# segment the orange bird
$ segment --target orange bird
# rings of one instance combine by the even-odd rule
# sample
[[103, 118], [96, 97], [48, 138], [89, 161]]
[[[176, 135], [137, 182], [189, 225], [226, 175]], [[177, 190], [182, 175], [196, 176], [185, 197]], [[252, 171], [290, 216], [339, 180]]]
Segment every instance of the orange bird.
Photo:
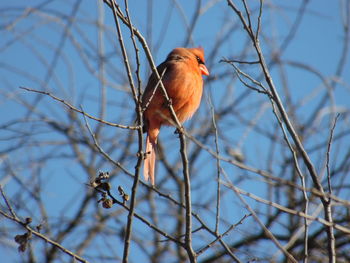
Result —
[[[205, 65], [204, 50], [201, 48], [176, 48], [170, 52], [165, 61], [158, 66], [157, 71], [161, 77], [163, 73], [162, 81], [168, 95], [171, 100], [171, 104], [175, 112], [178, 119], [181, 123], [192, 117], [192, 116], [198, 108], [200, 104], [203, 88], [203, 82], [202, 75], [209, 75], [209, 72]], [[150, 77], [142, 98], [142, 107], [144, 110], [143, 119], [144, 117], [144, 131], [147, 132], [146, 147], [146, 156], [144, 166], [144, 174], [145, 180], [150, 180], [152, 185], [154, 185], [155, 176], [154, 175], [155, 170], [156, 150], [157, 139], [161, 125], [172, 125], [170, 120], [172, 120], [170, 111], [160, 86], [156, 87], [158, 82], [154, 72]]]

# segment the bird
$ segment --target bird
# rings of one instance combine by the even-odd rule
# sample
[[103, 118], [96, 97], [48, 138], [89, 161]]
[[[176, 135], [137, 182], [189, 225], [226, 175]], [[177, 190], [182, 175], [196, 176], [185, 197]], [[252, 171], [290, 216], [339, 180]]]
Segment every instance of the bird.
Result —
[[[192, 48], [187, 48], [179, 47], [172, 50], [168, 55], [165, 61], [158, 66], [157, 70], [161, 78], [165, 89], [178, 120], [182, 123], [192, 117], [199, 107], [203, 91], [203, 75], [209, 76], [209, 72], [205, 64], [204, 51], [202, 47]], [[143, 173], [146, 181], [150, 180], [153, 187], [155, 180], [155, 168], [157, 139], [162, 125], [173, 125], [169, 105], [159, 84], [155, 73], [152, 73], [149, 79], [143, 94], [142, 99], [143, 119], [144, 127], [143, 131], [147, 132], [145, 157]]]

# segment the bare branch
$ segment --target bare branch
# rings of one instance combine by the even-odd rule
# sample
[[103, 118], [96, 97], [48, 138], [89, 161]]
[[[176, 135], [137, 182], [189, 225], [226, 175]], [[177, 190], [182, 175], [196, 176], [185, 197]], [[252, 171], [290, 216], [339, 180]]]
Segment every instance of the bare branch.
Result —
[[64, 247], [58, 243], [52, 240], [46, 236], [37, 231], [36, 231], [29, 226], [26, 222], [23, 222], [17, 217], [4, 192], [1, 185], [0, 186], [0, 190], [2, 197], [11, 213], [11, 215], [9, 215], [0, 210], [0, 214], [14, 222], [18, 223], [21, 226], [32, 234], [36, 236], [46, 242], [59, 249], [64, 253], [68, 255], [74, 259], [72, 260], [76, 260], [83, 263], [88, 263], [88, 261]]
[[73, 106], [64, 100], [57, 97], [48, 92], [42, 91], [37, 90], [25, 87], [19, 87], [22, 89], [27, 91], [41, 94], [46, 95], [52, 98], [57, 101], [58, 101], [62, 103], [69, 108], [69, 109], [82, 114], [87, 117], [91, 119], [110, 126], [125, 129], [136, 130], [140, 128], [140, 126], [127, 126], [114, 123], [103, 120], [95, 117]]

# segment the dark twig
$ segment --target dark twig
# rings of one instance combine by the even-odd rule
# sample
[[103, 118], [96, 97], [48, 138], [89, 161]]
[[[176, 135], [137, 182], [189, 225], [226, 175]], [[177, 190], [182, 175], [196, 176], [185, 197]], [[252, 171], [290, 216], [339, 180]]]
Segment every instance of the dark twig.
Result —
[[[305, 215], [309, 215], [308, 214], [309, 199], [307, 194], [306, 187], [305, 177], [300, 168], [296, 151], [295, 150], [289, 139], [283, 123], [276, 110], [276, 107], [274, 102], [271, 98], [271, 103], [273, 107], [273, 111], [278, 121], [280, 127], [283, 133], [284, 138], [293, 156], [294, 166], [299, 177], [301, 181], [302, 186], [302, 190], [305, 203], [304, 210]], [[304, 217], [304, 257], [303, 262], [306, 263], [308, 260], [308, 236], [309, 232], [308, 221], [306, 217]]]
[[[130, 241], [132, 233], [132, 226], [134, 213], [136, 202], [136, 196], [139, 179], [140, 173], [140, 168], [142, 163], [143, 157], [142, 151], [143, 147], [143, 142], [142, 127], [138, 132], [139, 146], [139, 150], [138, 159], [137, 163], [135, 167], [135, 174], [132, 189], [130, 204], [130, 208], [125, 233], [124, 245], [123, 258], [123, 263], [128, 263], [128, 258], [130, 245]], [[123, 57], [124, 59], [124, 63], [127, 73], [132, 92], [136, 107], [135, 109], [138, 116], [138, 121], [142, 123], [142, 119], [141, 106], [139, 102], [139, 98], [136, 91], [133, 80], [129, 62], [120, 26], [117, 7], [115, 1], [112, 1], [112, 8], [115, 22], [117, 30], [119, 43], [122, 50]], [[132, 27], [131, 22], [129, 16], [129, 23], [131, 29]]]
[[99, 144], [96, 137], [87, 121], [86, 117], [87, 116], [83, 115], [85, 123], [85, 125], [87, 128], [94, 142], [94, 144], [97, 149], [106, 159], [117, 167], [121, 169], [124, 173], [130, 176], [133, 176], [133, 174], [128, 171], [121, 163], [112, 159], [103, 149]]
[[252, 65], [259, 64], [259, 61], [246, 61], [242, 60], [228, 59], [222, 59], [218, 62], [234, 63], [245, 64]]
[[13, 209], [3, 190], [1, 184], [0, 186], [0, 190], [2, 197], [5, 202], [7, 207], [12, 215], [9, 215], [6, 213], [0, 210], [0, 214], [12, 221], [17, 223], [23, 227], [29, 232], [33, 235], [39, 238], [57, 248], [66, 254], [73, 258], [73, 259], [83, 263], [89, 263], [89, 262], [73, 252], [64, 247], [60, 244], [52, 240], [43, 234], [31, 228], [28, 223], [24, 222], [19, 218], [18, 218]]
[[[242, 83], [248, 88], [258, 92], [259, 93], [265, 94], [271, 97], [271, 95], [269, 91], [264, 87], [262, 83], [256, 80], [252, 77], [246, 73], [240, 70], [233, 62], [233, 60], [222, 59], [220, 62], [224, 62], [230, 64], [235, 70], [235, 72], [237, 76], [241, 83]], [[255, 87], [249, 84], [244, 80], [242, 79], [241, 75], [250, 81], [255, 85], [261, 88], [261, 89]]]
[[187, 155], [186, 150], [187, 148], [186, 143], [186, 139], [184, 134], [181, 130], [179, 133], [180, 141], [180, 151], [182, 159], [183, 167], [183, 172], [185, 188], [185, 195], [186, 211], [185, 215], [186, 219], [185, 234], [185, 247], [189, 257], [191, 263], [193, 263], [197, 262], [196, 254], [195, 253], [192, 247], [192, 214], [191, 193], [191, 189], [189, 172], [189, 168]]
[[171, 101], [168, 96], [159, 74], [157, 70], [150, 51], [146, 42], [142, 35], [130, 24], [120, 10], [121, 9], [117, 9], [116, 5], [113, 0], [109, 1], [105, 0], [105, 1], [114, 11], [115, 16], [118, 16], [134, 33], [137, 37], [141, 43], [143, 47], [149, 62], [151, 64], [152, 72], [154, 73], [157, 80], [160, 81], [160, 86], [164, 96], [169, 105], [168, 108], [171, 114], [171, 117], [175, 123], [179, 131], [180, 147], [180, 151], [182, 159], [183, 165], [183, 171], [185, 187], [186, 216], [186, 227], [185, 244], [188, 255], [191, 262], [196, 262], [197, 260], [194, 251], [192, 247], [192, 219], [191, 196], [190, 179], [189, 175], [188, 162], [186, 150], [186, 142], [185, 137], [183, 133], [184, 129], [178, 119], [171, 104]]
[[[248, 25], [242, 14], [239, 10], [231, 0], [227, 0], [229, 5], [237, 15], [240, 19], [244, 27], [252, 41], [257, 55], [259, 59], [261, 68], [263, 72], [265, 79], [269, 87], [272, 97], [273, 102], [275, 103], [278, 110], [276, 117], [280, 116], [288, 131], [293, 140], [293, 141], [307, 168], [314, 184], [316, 188], [321, 194], [320, 199], [324, 207], [325, 219], [332, 225], [331, 209], [327, 199], [322, 185], [318, 176], [317, 172], [296, 131], [286, 111], [274, 84], [263, 55], [260, 45], [259, 41], [251, 31], [251, 24]], [[332, 226], [327, 231], [328, 237], [329, 263], [335, 263], [335, 257], [333, 253], [332, 243], [334, 245], [334, 234], [332, 234]], [[244, 4], [248, 18], [249, 23], [250, 21], [250, 15], [246, 5], [245, 0], [242, 0]]]
[[[197, 255], [199, 255], [206, 251], [206, 250], [212, 246], [218, 241], [220, 240], [225, 236], [239, 225], [242, 224], [245, 219], [251, 216], [251, 214], [246, 214], [236, 223], [232, 225], [223, 233], [217, 236], [216, 239], [215, 239], [204, 247], [197, 251]], [[237, 258], [236, 257], [236, 262], [240, 262], [241, 261]]]
[[[263, 230], [266, 235], [283, 253], [291, 262], [297, 263], [297, 260], [285, 249], [274, 235], [265, 225], [260, 219], [258, 215], [256, 213], [251, 207], [245, 200], [236, 186], [234, 186], [232, 182], [227, 183], [229, 184], [225, 184], [230, 188], [231, 188], [236, 195], [238, 197], [245, 207], [252, 215], [255, 220], [260, 226]], [[228, 176], [224, 173], [225, 176], [228, 181]]]
[[333, 222], [332, 223], [322, 218], [310, 215], [307, 215], [303, 212], [297, 211], [276, 203], [269, 200], [264, 199], [249, 192], [241, 189], [235, 186], [230, 182], [222, 182], [222, 184], [230, 188], [240, 194], [242, 194], [251, 198], [257, 201], [258, 202], [271, 206], [284, 212], [292, 215], [296, 215], [300, 217], [305, 218], [309, 220], [318, 222], [322, 224], [327, 227], [333, 226], [336, 229], [346, 234], [350, 234], [350, 229], [341, 225], [337, 224]]

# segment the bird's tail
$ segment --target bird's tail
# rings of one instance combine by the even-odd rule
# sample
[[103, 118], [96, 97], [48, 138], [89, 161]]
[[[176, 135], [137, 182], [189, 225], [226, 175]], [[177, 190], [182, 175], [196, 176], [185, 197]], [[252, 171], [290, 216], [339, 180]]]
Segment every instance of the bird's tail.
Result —
[[156, 153], [156, 149], [157, 139], [153, 140], [151, 139], [149, 135], [147, 135], [146, 144], [146, 156], [144, 164], [144, 177], [146, 181], [150, 180], [152, 185], [154, 185], [155, 179], [155, 167]]

